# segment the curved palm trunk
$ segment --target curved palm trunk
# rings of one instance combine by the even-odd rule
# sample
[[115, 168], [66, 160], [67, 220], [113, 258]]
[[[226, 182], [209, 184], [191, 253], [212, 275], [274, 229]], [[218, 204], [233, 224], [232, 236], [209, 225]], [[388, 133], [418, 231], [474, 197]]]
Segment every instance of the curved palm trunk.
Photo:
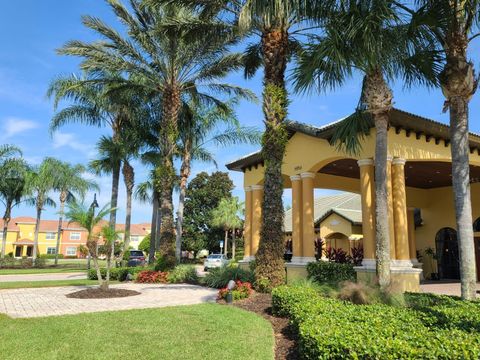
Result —
[[60, 195], [60, 204], [59, 219], [57, 231], [56, 247], [54, 263], [56, 267], [58, 264], [58, 260], [60, 245], [60, 240], [62, 231], [62, 227], [64, 214], [65, 203], [66, 201], [67, 195], [66, 191], [62, 191]]
[[155, 251], [160, 251], [160, 241], [161, 219], [160, 208], [160, 204], [159, 202], [157, 207], [156, 226], [156, 232], [155, 247]]
[[178, 207], [177, 215], [176, 238], [176, 258], [178, 264], [181, 259], [181, 250], [183, 231], [184, 205], [186, 195], [187, 181], [190, 174], [190, 167], [191, 155], [189, 151], [185, 151], [183, 155], [183, 160], [180, 172], [181, 179], [180, 180], [180, 189]]
[[159, 206], [158, 201], [158, 196], [156, 191], [154, 189], [153, 193], [152, 212], [151, 226], [150, 237], [149, 255], [148, 262], [149, 264], [153, 264], [154, 262], [155, 253], [156, 245], [157, 227], [157, 223], [158, 209]]
[[262, 34], [262, 48], [264, 63], [264, 73], [263, 108], [266, 129], [263, 138], [262, 154], [265, 164], [264, 187], [264, 198], [262, 212], [262, 224], [259, 247], [256, 257], [256, 280], [267, 280], [270, 288], [283, 284], [285, 275], [283, 253], [283, 215], [284, 215], [282, 198], [283, 192], [283, 183], [281, 168], [287, 140], [287, 134], [284, 123], [286, 118], [288, 105], [287, 92], [285, 86], [284, 76], [287, 62], [288, 34], [284, 29], [271, 29]]
[[3, 230], [2, 245], [1, 258], [4, 258], [6, 254], [6, 244], [8, 232], [8, 226], [11, 219], [11, 213], [12, 203], [11, 201], [7, 201], [5, 211], [3, 218], [4, 223]]
[[32, 257], [32, 266], [36, 265], [37, 254], [38, 250], [38, 239], [40, 223], [41, 219], [42, 207], [43, 204], [37, 202], [36, 213], [36, 221], [34, 233], [34, 243]]
[[129, 244], [130, 242], [131, 224], [132, 196], [133, 192], [135, 175], [133, 168], [127, 160], [124, 160], [122, 174], [123, 172], [124, 181], [126, 189], [126, 217], [125, 222], [124, 245], [119, 258], [122, 259], [124, 252], [128, 250]]
[[377, 272], [379, 285], [383, 288], [387, 287], [390, 283], [390, 242], [388, 208], [387, 179], [388, 134], [389, 111], [390, 111], [393, 97], [390, 89], [385, 81], [382, 73], [379, 69], [366, 75], [364, 81], [364, 85], [362, 91], [362, 97], [367, 105], [367, 111], [372, 114], [374, 120], [376, 132], [375, 155], [375, 188], [376, 210], [376, 246]]
[[235, 232], [236, 230], [237, 229], [233, 228], [232, 237], [232, 259], [235, 260], [236, 252], [236, 236]]
[[224, 239], [224, 254], [227, 258], [228, 254], [228, 231], [227, 227], [224, 231], [225, 234]]
[[175, 237], [173, 213], [173, 191], [175, 178], [176, 176], [173, 162], [173, 158], [178, 131], [177, 127], [178, 123], [178, 116], [181, 104], [180, 93], [180, 89], [173, 84], [169, 88], [165, 89], [162, 100], [163, 108], [162, 125], [160, 131], [160, 144], [162, 164], [156, 168], [158, 181], [157, 188], [160, 195], [160, 216], [161, 220], [160, 229], [160, 254], [164, 257], [167, 267], [173, 267], [175, 264]]
[[111, 211], [109, 220], [109, 224], [114, 230], [116, 223], [116, 215], [117, 211], [116, 209], [118, 204], [119, 184], [120, 176], [121, 162], [119, 161], [113, 166], [112, 175], [112, 185], [110, 205], [114, 210]]

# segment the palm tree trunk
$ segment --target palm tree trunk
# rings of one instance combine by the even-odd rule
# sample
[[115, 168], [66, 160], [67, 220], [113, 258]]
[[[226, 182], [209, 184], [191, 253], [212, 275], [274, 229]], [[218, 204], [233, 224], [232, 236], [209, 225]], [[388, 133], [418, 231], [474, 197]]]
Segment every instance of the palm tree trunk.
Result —
[[124, 252], [128, 250], [129, 244], [130, 242], [131, 224], [132, 197], [134, 185], [134, 176], [135, 176], [133, 168], [127, 160], [124, 160], [123, 165], [123, 174], [126, 190], [126, 217], [125, 222], [124, 245], [119, 258], [122, 259]]
[[450, 98], [450, 121], [452, 164], [452, 182], [456, 214], [457, 233], [458, 239], [460, 264], [461, 286], [461, 295], [463, 299], [474, 300], [476, 297], [476, 268], [472, 221], [471, 195], [470, 191], [468, 121], [468, 100], [461, 97]]
[[112, 173], [112, 182], [111, 199], [110, 204], [113, 209], [110, 214], [109, 223], [110, 227], [114, 229], [116, 224], [116, 217], [118, 200], [119, 188], [120, 170], [121, 166], [121, 162], [119, 161], [118, 163], [114, 165]]
[[177, 215], [176, 240], [176, 257], [177, 263], [180, 263], [181, 257], [181, 250], [183, 230], [183, 225], [184, 205], [186, 194], [187, 183], [188, 177], [190, 173], [190, 154], [188, 151], [184, 153], [183, 160], [180, 173], [181, 173], [179, 198]]
[[225, 229], [224, 246], [224, 252], [225, 256], [228, 256], [228, 229]]
[[57, 266], [58, 264], [58, 259], [60, 244], [60, 239], [62, 231], [62, 226], [64, 214], [65, 201], [66, 201], [67, 196], [66, 192], [62, 191], [60, 195], [60, 204], [59, 219], [57, 231], [56, 247], [54, 265]]
[[157, 226], [158, 206], [158, 197], [157, 193], [154, 189], [153, 191], [152, 214], [151, 224], [150, 239], [149, 254], [148, 263], [153, 265], [154, 261], [156, 245]]
[[157, 188], [160, 194], [160, 212], [161, 216], [160, 233], [160, 252], [165, 260], [166, 266], [172, 268], [175, 264], [175, 237], [173, 211], [173, 189], [176, 176], [173, 161], [173, 157], [178, 134], [178, 116], [181, 104], [180, 94], [180, 89], [173, 84], [165, 90], [162, 97], [163, 113], [160, 133], [161, 165], [156, 168], [158, 181]]
[[262, 212], [262, 224], [259, 247], [256, 257], [257, 266], [256, 271], [257, 280], [263, 281], [268, 280], [269, 287], [274, 287], [284, 283], [285, 275], [283, 253], [283, 218], [284, 214], [282, 198], [283, 192], [283, 182], [281, 168], [286, 144], [288, 140], [285, 125], [288, 103], [284, 77], [287, 61], [287, 54], [289, 41], [287, 31], [283, 29], [270, 29], [262, 35], [262, 48], [264, 63], [264, 75], [263, 108], [266, 128], [263, 138], [262, 156], [265, 162], [264, 189], [264, 198]]
[[232, 259], [235, 260], [236, 252], [236, 236], [235, 232], [236, 230], [237, 229], [233, 228], [232, 239]]
[[32, 266], [36, 265], [37, 254], [38, 250], [38, 241], [39, 229], [40, 225], [42, 208], [42, 204], [37, 203], [36, 216], [36, 221], [34, 233], [34, 242], [32, 258]]
[[4, 223], [3, 230], [2, 244], [1, 259], [5, 258], [6, 252], [6, 244], [8, 233], [8, 226], [11, 219], [11, 213], [12, 203], [9, 201], [7, 201], [5, 211], [3, 218]]
[[160, 204], [158, 204], [157, 208], [156, 227], [156, 236], [155, 247], [155, 251], [160, 251], [160, 242], [161, 238], [160, 237], [161, 223]]

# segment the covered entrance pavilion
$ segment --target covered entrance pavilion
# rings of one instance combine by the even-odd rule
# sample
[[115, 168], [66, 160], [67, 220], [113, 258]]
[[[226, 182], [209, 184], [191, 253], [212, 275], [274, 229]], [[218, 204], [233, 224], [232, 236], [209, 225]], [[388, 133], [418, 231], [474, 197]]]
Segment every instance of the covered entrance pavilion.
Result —
[[[451, 176], [451, 164], [449, 127], [438, 122], [396, 109], [392, 109], [388, 134], [388, 195], [391, 248], [391, 270], [393, 284], [402, 290], [418, 292], [420, 276], [423, 271], [426, 278], [446, 265], [437, 263], [437, 256], [427, 259], [429, 253], [438, 254], [436, 238], [439, 231], [444, 228], [456, 229]], [[292, 262], [287, 264], [287, 280], [306, 275], [305, 266], [308, 262], [315, 261], [315, 233], [313, 215], [314, 189], [332, 189], [361, 194], [364, 259], [361, 267], [356, 268], [360, 280], [375, 278], [375, 200], [374, 169], [375, 129], [363, 138], [361, 150], [357, 156], [348, 155], [329, 143], [332, 136], [336, 122], [319, 128], [291, 121], [288, 125], [289, 137], [282, 168], [285, 188], [292, 190], [292, 231], [293, 253]], [[259, 245], [263, 194], [263, 160], [260, 152], [256, 152], [226, 165], [228, 169], [244, 172], [245, 200], [245, 261], [253, 260]], [[470, 175], [473, 219], [480, 217], [480, 135], [470, 134]], [[415, 220], [415, 215], [421, 217], [421, 221]]]

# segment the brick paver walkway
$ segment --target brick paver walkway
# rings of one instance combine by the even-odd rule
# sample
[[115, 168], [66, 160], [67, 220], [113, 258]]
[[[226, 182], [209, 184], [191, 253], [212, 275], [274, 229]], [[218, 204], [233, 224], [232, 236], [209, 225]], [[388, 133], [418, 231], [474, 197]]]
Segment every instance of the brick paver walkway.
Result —
[[45, 281], [68, 280], [82, 280], [87, 278], [86, 272], [74, 272], [70, 273], [53, 273], [31, 274], [18, 274], [4, 275], [0, 275], [0, 282], [11, 282], [34, 281]]
[[80, 299], [66, 298], [66, 294], [86, 288], [87, 287], [60, 287], [2, 290], [0, 290], [0, 313], [4, 313], [13, 318], [39, 317], [82, 313], [159, 307], [196, 304], [215, 300], [217, 290], [198, 286], [183, 284], [162, 285], [156, 284], [128, 284], [111, 285], [113, 287], [134, 290], [142, 293], [140, 295], [122, 298], [100, 299]]
[[[458, 281], [431, 281], [420, 284], [421, 292], [426, 292], [444, 295], [452, 295], [459, 296], [461, 295], [460, 284]], [[477, 283], [477, 297], [479, 297], [478, 291], [480, 291], [480, 283]]]

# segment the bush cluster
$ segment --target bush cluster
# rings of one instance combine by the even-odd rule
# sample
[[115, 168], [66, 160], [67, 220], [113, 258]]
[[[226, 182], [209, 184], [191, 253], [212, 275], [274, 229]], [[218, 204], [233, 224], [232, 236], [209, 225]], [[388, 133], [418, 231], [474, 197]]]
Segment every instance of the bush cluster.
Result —
[[[300, 351], [305, 359], [478, 359], [480, 355], [480, 334], [473, 330], [473, 326], [465, 328], [461, 323], [456, 323], [454, 314], [448, 324], [435, 320], [443, 318], [445, 311], [440, 314], [422, 311], [417, 308], [396, 307], [382, 304], [364, 305], [355, 305], [349, 302], [322, 297], [312, 287], [291, 287], [281, 286], [272, 291], [273, 310], [276, 315], [289, 317], [299, 336]], [[461, 308], [465, 306], [473, 317], [478, 319], [480, 312], [480, 303], [456, 303]], [[414, 296], [410, 296], [410, 304], [416, 303]], [[451, 305], [441, 304], [440, 308]], [[465, 319], [468, 313], [464, 313]], [[437, 310], [435, 305], [433, 311]]]
[[204, 279], [204, 284], [209, 287], [221, 289], [220, 288], [225, 288], [230, 280], [253, 283], [255, 279], [253, 272], [249, 270], [241, 269], [240, 267], [226, 266], [227, 267], [215, 268], [211, 269]]
[[[44, 254], [40, 255], [40, 258], [49, 259], [55, 259], [55, 254]], [[64, 259], [64, 255], [62, 254], [58, 254], [58, 259]]]
[[[236, 281], [235, 283], [235, 287], [232, 291], [233, 300], [239, 300], [247, 298], [252, 294], [253, 290], [251, 284], [252, 283], [246, 282]], [[227, 296], [229, 291], [227, 287], [220, 289], [218, 293], [218, 299], [226, 299]]]
[[[128, 273], [134, 276], [141, 271], [146, 269], [143, 267], [121, 267], [117, 268], [110, 268], [110, 279], [113, 280], [123, 281], [127, 280]], [[88, 279], [93, 280], [98, 280], [96, 269], [92, 268], [88, 272]], [[100, 271], [102, 276], [102, 280], [106, 278], [106, 268], [101, 268]]]
[[168, 277], [168, 283], [179, 283], [198, 284], [199, 282], [199, 278], [195, 266], [189, 265], [177, 265], [173, 270], [169, 272]]
[[136, 282], [139, 283], [167, 283], [168, 281], [167, 276], [168, 278], [168, 274], [167, 272], [163, 272], [151, 270], [145, 270], [138, 273], [136, 278]]
[[325, 261], [318, 261], [316, 262], [312, 262], [307, 265], [307, 269], [308, 277], [316, 282], [320, 283], [324, 283], [335, 284], [345, 281], [356, 281], [356, 273], [352, 264], [348, 263], [340, 263]]

